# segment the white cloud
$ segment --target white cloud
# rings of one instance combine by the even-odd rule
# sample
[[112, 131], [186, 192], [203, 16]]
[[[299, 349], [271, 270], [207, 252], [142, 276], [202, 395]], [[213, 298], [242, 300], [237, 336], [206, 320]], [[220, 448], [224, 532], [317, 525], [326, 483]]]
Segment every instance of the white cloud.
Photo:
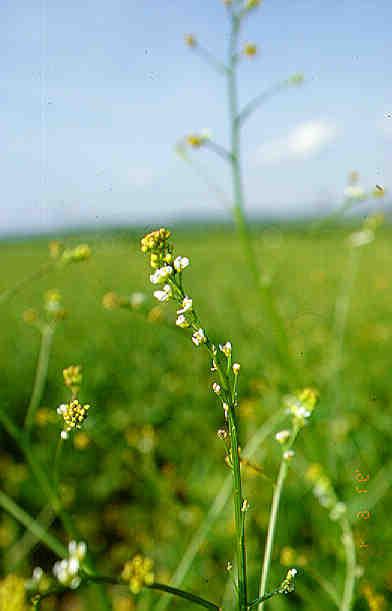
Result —
[[331, 142], [337, 138], [337, 126], [328, 120], [314, 120], [302, 123], [293, 128], [286, 136], [273, 140], [262, 145], [256, 150], [256, 164], [270, 164], [292, 159], [307, 159], [316, 155]]

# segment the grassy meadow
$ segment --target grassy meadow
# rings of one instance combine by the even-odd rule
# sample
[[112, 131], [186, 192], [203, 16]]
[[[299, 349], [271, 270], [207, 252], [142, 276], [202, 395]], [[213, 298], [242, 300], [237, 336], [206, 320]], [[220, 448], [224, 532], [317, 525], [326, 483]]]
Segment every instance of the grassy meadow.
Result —
[[[311, 385], [320, 392], [320, 400], [308, 426], [301, 433], [283, 493], [273, 557], [271, 583], [280, 582], [290, 565], [300, 569], [295, 594], [274, 598], [266, 607], [275, 610], [328, 611], [335, 608], [319, 579], [326, 578], [340, 593], [344, 583], [345, 562], [340, 529], [314, 496], [306, 474], [311, 464], [320, 463], [332, 482], [338, 498], [346, 504], [363, 573], [358, 582], [355, 611], [392, 608], [391, 456], [392, 228], [384, 225], [372, 243], [354, 250], [346, 240], [353, 227], [333, 227], [313, 232], [308, 225], [254, 226], [252, 235], [264, 283], [270, 283], [285, 323], [294, 364], [290, 370], [275, 352], [275, 331], [262, 309], [235, 233], [228, 227], [197, 226], [173, 228], [176, 251], [192, 261], [184, 279], [209, 333], [218, 343], [231, 339], [236, 360], [240, 362], [240, 431], [242, 447], [262, 430], [267, 433], [242, 469], [250, 508], [247, 514], [249, 585], [256, 598], [272, 493], [279, 463], [279, 448], [273, 435], [286, 425], [281, 401], [288, 392]], [[174, 326], [174, 305], [153, 303], [146, 262], [138, 247], [142, 232], [124, 231], [64, 237], [67, 246], [87, 241], [93, 251], [89, 261], [53, 270], [31, 282], [1, 306], [0, 382], [2, 406], [14, 423], [23, 423], [33, 384], [40, 340], [38, 331], [22, 319], [26, 308], [41, 309], [44, 292], [51, 288], [60, 290], [68, 316], [56, 327], [44, 394], [35, 418], [32, 446], [50, 475], [62, 422], [55, 409], [67, 399], [61, 371], [71, 364], [83, 365], [81, 400], [92, 405], [85, 427], [66, 442], [60, 464], [61, 499], [104, 574], [119, 574], [125, 561], [139, 552], [153, 559], [158, 580], [168, 584], [229, 474], [221, 441], [215, 436], [223, 417], [210, 388], [212, 379], [206, 354], [193, 348], [188, 334]], [[226, 562], [233, 561], [233, 511], [230, 497], [210, 519], [210, 526], [181, 585], [220, 603], [222, 591], [232, 588]], [[13, 439], [0, 427], [0, 488], [66, 544], [67, 538]], [[7, 513], [0, 513], [0, 571], [29, 577], [35, 565], [49, 571], [56, 556]], [[12, 286], [48, 260], [48, 238], [1, 242], [0, 291]], [[108, 588], [116, 611], [161, 609], [163, 595], [149, 590], [132, 599], [120, 587]], [[95, 609], [93, 587], [46, 599], [42, 609], [76, 610]], [[111, 290], [124, 296], [143, 291], [149, 298], [140, 310], [104, 309], [101, 298]], [[366, 494], [357, 493], [356, 470], [370, 475]], [[171, 598], [167, 608], [186, 611], [190, 603]], [[370, 607], [368, 584], [373, 594], [385, 597], [378, 607]], [[370, 511], [367, 521], [356, 517], [359, 511]], [[361, 540], [370, 546], [360, 549]]]

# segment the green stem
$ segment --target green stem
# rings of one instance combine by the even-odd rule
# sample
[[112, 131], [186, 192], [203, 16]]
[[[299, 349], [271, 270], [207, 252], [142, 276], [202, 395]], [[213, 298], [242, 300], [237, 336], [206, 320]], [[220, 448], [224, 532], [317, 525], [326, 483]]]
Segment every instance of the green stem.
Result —
[[247, 610], [247, 584], [246, 561], [245, 531], [244, 526], [244, 514], [242, 511], [243, 498], [240, 465], [239, 448], [236, 421], [235, 423], [234, 407], [230, 406], [228, 413], [229, 432], [231, 441], [231, 453], [234, 493], [234, 504], [236, 532], [236, 552], [237, 560], [238, 582], [239, 611]]
[[237, 53], [238, 37], [241, 21], [241, 17], [233, 12], [231, 18], [231, 30], [229, 47], [228, 70], [228, 97], [231, 138], [231, 153], [230, 158], [232, 173], [234, 202], [233, 209], [234, 220], [238, 231], [248, 266], [253, 278], [254, 283], [259, 293], [263, 308], [274, 331], [275, 347], [281, 360], [293, 377], [296, 369], [290, 354], [289, 344], [284, 324], [275, 303], [270, 287], [262, 283], [260, 277], [260, 271], [256, 262], [256, 258], [244, 210], [244, 195], [240, 157], [240, 130], [241, 124], [238, 106], [237, 83], [237, 68], [238, 58]]
[[[193, 561], [215, 523], [229, 500], [232, 487], [232, 476], [228, 475], [225, 479], [221, 488], [214, 500], [204, 520], [192, 538], [185, 551], [181, 556], [181, 560], [171, 579], [173, 586], [180, 586], [184, 580], [191, 566]], [[251, 459], [254, 455], [259, 447], [272, 432], [283, 417], [283, 412], [282, 410], [272, 416], [256, 431], [243, 450], [242, 455], [246, 458]], [[156, 607], [156, 611], [166, 611], [170, 601], [170, 597], [163, 597]]]
[[42, 330], [41, 343], [35, 377], [33, 389], [25, 419], [24, 428], [29, 435], [34, 424], [35, 414], [37, 409], [41, 401], [47, 377], [48, 367], [54, 331], [55, 327], [51, 324], [46, 324]]
[[[275, 536], [278, 513], [282, 491], [288, 468], [288, 464], [287, 460], [283, 458], [280, 467], [276, 485], [274, 491], [270, 516], [267, 535], [261, 579], [259, 593], [259, 597], [262, 599], [266, 594], [266, 590], [270, 568], [273, 545]], [[259, 604], [259, 609], [262, 609], [263, 603], [262, 600]]]
[[346, 575], [344, 589], [340, 607], [339, 606], [340, 611], [350, 611], [353, 603], [356, 575], [356, 554], [355, 545], [351, 528], [348, 519], [344, 517], [342, 521], [343, 539], [343, 543], [346, 555]]
[[50, 549], [61, 558], [66, 558], [68, 553], [66, 547], [62, 545], [62, 543], [49, 533], [47, 531], [41, 524], [21, 508], [4, 492], [0, 490], [0, 506], [22, 524], [35, 536], [44, 543]]
[[[155, 582], [150, 585], [144, 586], [148, 589], [162, 591], [187, 600], [205, 608], [214, 609], [221, 611], [219, 606], [196, 595], [162, 583]], [[122, 581], [114, 577], [99, 575], [86, 575], [86, 581], [97, 583], [103, 583], [115, 585], [127, 585]]]
[[42, 276], [54, 266], [54, 262], [50, 262], [42, 265], [39, 269], [28, 275], [21, 280], [15, 285], [9, 289], [4, 290], [0, 295], [0, 305], [4, 303], [22, 289], [26, 285], [33, 280]]

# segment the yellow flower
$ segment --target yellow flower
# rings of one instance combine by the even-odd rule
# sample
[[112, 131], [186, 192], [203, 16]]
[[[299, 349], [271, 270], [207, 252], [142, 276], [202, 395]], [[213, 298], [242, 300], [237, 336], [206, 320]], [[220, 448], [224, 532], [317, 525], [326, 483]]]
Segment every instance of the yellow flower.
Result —
[[141, 243], [141, 251], [145, 253], [147, 252], [156, 251], [162, 250], [166, 245], [166, 243], [171, 234], [170, 231], [165, 228], [161, 228], [152, 232], [151, 232], [142, 238]]
[[102, 305], [105, 309], [112, 310], [118, 307], [119, 307], [119, 298], [115, 292], [108, 292], [103, 296], [102, 301]]
[[76, 262], [80, 262], [89, 259], [91, 255], [91, 251], [90, 247], [86, 244], [81, 244], [72, 249], [67, 249], [63, 252], [61, 257], [61, 261], [66, 264]]
[[376, 594], [372, 588], [369, 584], [365, 584], [362, 588], [362, 593], [366, 600], [369, 606], [370, 611], [384, 611], [385, 607], [385, 599], [382, 595]]
[[48, 246], [49, 250], [50, 257], [54, 259], [58, 259], [60, 255], [62, 250], [62, 246], [60, 242], [56, 240], [52, 240], [54, 241], [50, 241]]
[[149, 586], [154, 582], [153, 561], [148, 558], [144, 558], [140, 555], [136, 555], [132, 560], [126, 562], [121, 575], [122, 579], [129, 584], [129, 588], [133, 594], [138, 594], [144, 586]]
[[256, 44], [252, 43], [246, 43], [244, 46], [243, 51], [244, 55], [247, 55], [248, 57], [252, 57], [256, 55], [257, 53], [257, 48]]
[[89, 446], [90, 442], [90, 437], [84, 432], [77, 432], [74, 437], [73, 441], [74, 445], [74, 447], [80, 450], [84, 450], [85, 449]]
[[66, 316], [66, 312], [62, 304], [62, 300], [61, 295], [59, 291], [55, 289], [51, 289], [45, 293], [44, 300], [44, 306], [46, 311], [50, 318], [54, 320], [63, 320]]
[[297, 74], [293, 74], [289, 79], [289, 83], [292, 85], [301, 85], [304, 81], [304, 75], [301, 73], [295, 73]]
[[0, 611], [26, 611], [27, 609], [25, 602], [25, 584], [23, 579], [15, 575], [10, 574], [2, 580], [0, 582]]
[[202, 136], [204, 135], [198, 134], [189, 134], [186, 138], [187, 144], [192, 147], [195, 148], [200, 148], [203, 144], [205, 141], [205, 137]]
[[197, 41], [193, 34], [188, 34], [184, 36], [185, 44], [190, 47], [196, 47], [197, 45]]
[[80, 387], [82, 380], [82, 373], [80, 365], [72, 365], [63, 370], [64, 385], [71, 389], [72, 393], [75, 394], [77, 393]]
[[64, 423], [64, 428], [61, 434], [62, 439], [67, 439], [68, 434], [71, 430], [76, 428], [79, 429], [87, 417], [90, 406], [89, 404], [81, 405], [77, 399], [75, 399], [69, 403], [60, 405], [57, 410], [57, 413], [63, 417]]
[[37, 322], [38, 316], [37, 312], [34, 308], [29, 308], [23, 312], [23, 319], [25, 323], [29, 324], [33, 324]]
[[261, 0], [247, 0], [246, 4], [245, 5], [245, 10], [250, 10], [259, 6], [261, 2]]

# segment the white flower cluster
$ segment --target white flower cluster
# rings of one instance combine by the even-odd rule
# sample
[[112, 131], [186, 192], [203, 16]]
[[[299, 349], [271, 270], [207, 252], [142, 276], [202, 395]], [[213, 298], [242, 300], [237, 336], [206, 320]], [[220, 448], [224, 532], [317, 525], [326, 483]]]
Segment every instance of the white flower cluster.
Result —
[[278, 590], [279, 594], [285, 594], [283, 595], [293, 592], [295, 589], [295, 579], [298, 573], [298, 569], [292, 568], [288, 570], [288, 571], [285, 578], [280, 585]]
[[289, 430], [282, 430], [277, 433], [276, 432], [275, 438], [281, 445], [285, 444], [288, 440], [291, 434]]
[[173, 268], [172, 267], [168, 265], [158, 269], [152, 274], [150, 274], [150, 280], [152, 284], [161, 284], [165, 282], [173, 272]]
[[352, 233], [349, 237], [349, 244], [354, 248], [358, 248], [370, 244], [374, 240], [375, 236], [374, 231], [370, 229], [365, 229]]
[[85, 556], [87, 551], [87, 547], [85, 542], [81, 542], [71, 541], [68, 547], [69, 557], [55, 563], [53, 567], [53, 573], [56, 578], [62, 585], [75, 589], [80, 585], [81, 579], [79, 575], [80, 565]]
[[182, 307], [177, 310], [177, 314], [176, 325], [182, 328], [186, 328], [190, 326], [190, 322], [186, 315], [187, 312], [191, 312], [193, 304], [192, 299], [186, 296], [185, 296], [182, 302]]
[[157, 290], [153, 292], [154, 296], [158, 301], [163, 302], [169, 300], [172, 295], [172, 289], [170, 285], [169, 284], [165, 284], [162, 290]]
[[207, 338], [203, 329], [201, 328], [200, 328], [192, 334], [192, 342], [197, 346], [199, 346], [207, 342]]

